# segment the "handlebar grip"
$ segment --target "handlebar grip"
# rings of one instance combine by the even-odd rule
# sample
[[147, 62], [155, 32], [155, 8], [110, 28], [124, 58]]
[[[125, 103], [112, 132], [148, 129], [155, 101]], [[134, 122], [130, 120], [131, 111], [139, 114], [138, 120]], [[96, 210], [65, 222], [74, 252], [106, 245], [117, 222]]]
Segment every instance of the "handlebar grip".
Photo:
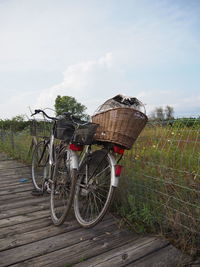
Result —
[[39, 110], [41, 109], [36, 109], [34, 113], [30, 115], [33, 116], [43, 111]]

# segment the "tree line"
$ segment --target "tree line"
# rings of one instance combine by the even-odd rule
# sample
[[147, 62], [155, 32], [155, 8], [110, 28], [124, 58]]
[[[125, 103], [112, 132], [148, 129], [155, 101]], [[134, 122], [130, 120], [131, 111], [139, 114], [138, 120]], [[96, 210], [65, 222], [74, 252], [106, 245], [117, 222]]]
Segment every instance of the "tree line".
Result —
[[152, 120], [162, 120], [160, 121], [166, 120], [170, 120], [174, 119], [174, 108], [172, 106], [168, 106], [168, 104], [165, 108], [161, 107], [156, 107], [151, 113], [149, 117]]
[[[74, 97], [66, 96], [62, 96], [58, 95], [55, 100], [54, 109], [55, 107], [55, 116], [58, 116], [64, 113], [64, 112], [68, 112], [79, 118], [83, 120], [88, 120], [89, 116], [86, 112], [87, 107], [83, 105], [77, 101]], [[10, 119], [3, 119], [5, 120], [0, 119], [0, 129], [16, 131], [16, 132], [21, 131], [25, 129], [29, 129], [31, 123], [29, 119], [28, 121], [24, 115], [18, 115]]]
[[[168, 105], [164, 107], [157, 107], [153, 110], [149, 116], [149, 120], [151, 121], [160, 122], [170, 122], [170, 125], [173, 126], [179, 125], [180, 127], [185, 126], [190, 127], [194, 125], [194, 121], [195, 121], [195, 125], [200, 126], [200, 117], [198, 118], [183, 118], [175, 119], [174, 116], [174, 108]], [[60, 115], [64, 112], [69, 112], [81, 119], [85, 120], [89, 120], [89, 116], [86, 112], [87, 107], [83, 105], [77, 101], [74, 97], [68, 96], [62, 96], [58, 95], [55, 100], [55, 105], [54, 103], [55, 110], [55, 114], [56, 116]], [[4, 120], [0, 119], [0, 129], [16, 131], [16, 132], [21, 131], [25, 129], [29, 129], [30, 127], [30, 120], [27, 120], [25, 116], [23, 115], [19, 115], [17, 116], [16, 116], [11, 119], [6, 119]]]

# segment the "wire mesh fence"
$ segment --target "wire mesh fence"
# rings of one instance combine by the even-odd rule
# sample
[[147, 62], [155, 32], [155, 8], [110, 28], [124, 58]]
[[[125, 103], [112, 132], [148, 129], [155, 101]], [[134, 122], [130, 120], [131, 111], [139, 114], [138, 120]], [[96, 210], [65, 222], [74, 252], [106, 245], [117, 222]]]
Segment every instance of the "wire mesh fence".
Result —
[[164, 121], [153, 121], [149, 122], [131, 151], [128, 152], [124, 162], [124, 174], [121, 180], [121, 185], [118, 194], [120, 201], [120, 211], [140, 232], [145, 228], [151, 231], [158, 231], [158, 229], [177, 240], [180, 246], [185, 246], [189, 249], [191, 253], [200, 253], [200, 161], [200, 119], [191, 119], [180, 119]]
[[[123, 161], [124, 169], [123, 174], [120, 180], [120, 187], [115, 202], [119, 211], [131, 224], [138, 231], [144, 231], [161, 232], [176, 240], [180, 247], [189, 249], [190, 253], [200, 253], [200, 158], [200, 119], [188, 118], [190, 119], [179, 119], [164, 121], [150, 121], [134, 145], [132, 150], [127, 150]], [[9, 153], [16, 158], [27, 160], [27, 156], [32, 138], [29, 127], [20, 132], [13, 132], [12, 129], [6, 131], [0, 128], [0, 148]], [[43, 129], [48, 131], [48, 126]]]
[[[15, 158], [20, 160], [25, 161], [30, 163], [31, 157], [31, 151], [30, 151], [33, 147], [33, 137], [35, 137], [39, 142], [40, 138], [49, 137], [53, 126], [51, 122], [47, 120], [31, 120], [26, 122], [26, 124], [22, 125], [22, 123], [20, 122], [15, 122], [15, 124], [8, 127], [4, 127], [0, 128], [0, 150], [2, 150], [8, 153]], [[23, 130], [21, 129], [22, 127], [23, 126]]]

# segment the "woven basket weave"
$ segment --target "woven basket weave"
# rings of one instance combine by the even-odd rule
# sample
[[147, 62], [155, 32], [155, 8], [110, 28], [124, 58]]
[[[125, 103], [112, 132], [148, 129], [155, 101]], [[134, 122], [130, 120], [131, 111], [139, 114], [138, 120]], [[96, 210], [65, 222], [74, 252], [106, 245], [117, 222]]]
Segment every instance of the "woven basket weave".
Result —
[[143, 113], [137, 110], [129, 108], [113, 108], [115, 109], [108, 110], [92, 116], [92, 122], [99, 124], [99, 126], [94, 136], [95, 140], [105, 142], [109, 142], [121, 145], [127, 149], [130, 149], [145, 126], [148, 120], [147, 116]]

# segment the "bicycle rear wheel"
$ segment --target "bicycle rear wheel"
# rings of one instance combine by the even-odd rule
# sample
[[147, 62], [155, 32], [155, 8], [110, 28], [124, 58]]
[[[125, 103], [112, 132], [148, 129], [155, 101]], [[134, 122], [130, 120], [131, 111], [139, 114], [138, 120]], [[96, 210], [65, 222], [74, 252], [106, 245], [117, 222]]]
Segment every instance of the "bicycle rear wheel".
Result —
[[51, 216], [53, 223], [58, 226], [62, 224], [65, 220], [70, 211], [72, 204], [74, 196], [75, 188], [77, 177], [77, 170], [75, 169], [70, 170], [70, 150], [66, 149], [60, 153], [57, 157], [52, 181], [50, 202]]
[[49, 157], [49, 153], [48, 144], [43, 141], [40, 141], [36, 146], [33, 152], [32, 159], [32, 181], [35, 189], [40, 190], [42, 191], [45, 178], [47, 178], [49, 173], [49, 161], [48, 163]]
[[[74, 201], [74, 208], [75, 216], [80, 225], [86, 228], [92, 227], [102, 220], [104, 216], [109, 208], [112, 202], [114, 196], [115, 188], [111, 184], [111, 177], [113, 169], [108, 155], [104, 150], [100, 150], [92, 153], [85, 161], [80, 168], [79, 172]], [[88, 176], [88, 181], [86, 184], [86, 176]]]

